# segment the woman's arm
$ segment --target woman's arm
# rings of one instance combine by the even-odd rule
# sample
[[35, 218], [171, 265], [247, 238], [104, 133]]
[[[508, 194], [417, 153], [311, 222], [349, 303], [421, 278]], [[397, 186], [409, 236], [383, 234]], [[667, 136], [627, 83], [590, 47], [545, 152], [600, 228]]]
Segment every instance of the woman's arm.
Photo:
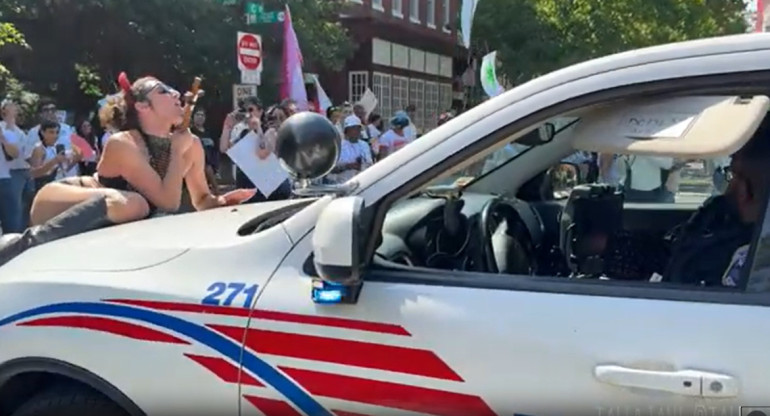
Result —
[[13, 159], [17, 158], [19, 155], [19, 147], [7, 140], [6, 136], [5, 136], [0, 128], [0, 145], [8, 155]]
[[44, 162], [43, 161], [45, 154], [45, 149], [41, 146], [37, 146], [33, 151], [31, 158], [32, 164], [31, 162], [30, 175], [34, 178], [40, 178], [51, 174], [53, 170], [57, 167], [59, 163], [63, 161], [64, 156], [58, 153], [56, 157]]
[[181, 203], [183, 179], [190, 166], [184, 158], [183, 154], [192, 143], [193, 139], [191, 134], [187, 131], [187, 138], [184, 133], [175, 135], [172, 139], [170, 159], [165, 176], [162, 179], [146, 160], [142, 154], [130, 140], [127, 133], [113, 135], [107, 142], [97, 170], [101, 177], [114, 177], [121, 176], [134, 188], [152, 204], [164, 211], [173, 212], [178, 210]]
[[205, 156], [203, 148], [199, 140], [195, 140], [187, 152], [186, 157], [190, 164], [190, 167], [184, 179], [188, 189], [193, 206], [199, 211], [225, 206], [227, 203], [224, 197], [220, 196], [216, 196], [212, 194], [205, 174]]

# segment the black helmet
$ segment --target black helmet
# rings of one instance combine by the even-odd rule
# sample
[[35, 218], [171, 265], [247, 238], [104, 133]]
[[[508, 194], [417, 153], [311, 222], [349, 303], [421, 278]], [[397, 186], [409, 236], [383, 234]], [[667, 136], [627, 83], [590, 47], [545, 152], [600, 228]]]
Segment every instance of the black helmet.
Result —
[[341, 143], [340, 133], [336, 128], [326, 117], [313, 112], [305, 111], [293, 115], [284, 121], [277, 133], [276, 153], [282, 165], [295, 180], [307, 179], [311, 180], [324, 176], [332, 170], [336, 163], [339, 156]]

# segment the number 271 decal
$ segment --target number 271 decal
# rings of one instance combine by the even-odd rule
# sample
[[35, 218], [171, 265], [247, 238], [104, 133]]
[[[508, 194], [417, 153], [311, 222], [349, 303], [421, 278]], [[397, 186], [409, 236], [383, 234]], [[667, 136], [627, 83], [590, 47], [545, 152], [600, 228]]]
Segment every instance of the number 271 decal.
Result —
[[203, 298], [201, 303], [206, 305], [225, 306], [232, 306], [236, 299], [243, 298], [243, 302], [238, 302], [242, 307], [247, 308], [251, 307], [258, 290], [258, 285], [247, 286], [246, 283], [232, 282], [215, 282], [208, 287], [207, 291], [208, 295]]

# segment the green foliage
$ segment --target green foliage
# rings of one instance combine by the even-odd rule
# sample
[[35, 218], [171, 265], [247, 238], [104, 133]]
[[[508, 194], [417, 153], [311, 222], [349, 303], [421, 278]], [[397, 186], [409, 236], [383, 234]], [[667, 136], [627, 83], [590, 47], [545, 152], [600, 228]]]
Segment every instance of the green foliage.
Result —
[[641, 47], [699, 38], [746, 32], [745, 6], [742, 0], [492, 0], [481, 0], [474, 20], [472, 48], [482, 53], [497, 50], [502, 64], [501, 73], [514, 83], [519, 83], [567, 65], [605, 55]]
[[74, 66], [78, 81], [79, 86], [81, 90], [85, 95], [99, 98], [105, 95], [104, 94], [99, 86], [101, 82], [101, 78], [98, 74], [98, 69], [95, 67], [76, 63]]
[[[243, 0], [234, 5], [225, 5], [218, 0], [3, 0], [0, 4], [0, 18], [13, 22], [27, 34], [27, 39], [34, 52], [25, 56], [24, 67], [30, 69], [24, 76], [42, 94], [55, 96], [62, 108], [92, 109], [94, 97], [115, 91], [115, 80], [119, 72], [126, 71], [133, 79], [150, 73], [181, 89], [188, 88], [194, 76], [203, 76], [206, 93], [202, 103], [230, 103], [231, 85], [240, 82], [235, 53], [236, 31], [246, 31], [262, 34], [264, 69], [260, 93], [266, 101], [276, 94], [280, 80], [277, 75], [281, 57], [282, 35], [281, 24], [246, 25], [243, 15]], [[345, 0], [289, 0], [296, 30], [302, 46], [306, 66], [339, 70], [352, 51], [352, 45], [345, 30], [335, 21]], [[266, 10], [282, 10], [285, 2], [277, 0], [265, 0]]]

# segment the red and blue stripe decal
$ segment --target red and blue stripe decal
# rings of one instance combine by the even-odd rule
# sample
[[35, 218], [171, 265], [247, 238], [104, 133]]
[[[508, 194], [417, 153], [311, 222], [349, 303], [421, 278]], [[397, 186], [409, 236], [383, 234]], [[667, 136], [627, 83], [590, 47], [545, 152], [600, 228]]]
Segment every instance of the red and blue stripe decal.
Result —
[[[163, 312], [182, 312], [261, 319], [308, 325], [317, 325], [407, 337], [412, 336], [406, 329], [397, 325], [349, 319], [211, 305], [143, 300], [113, 300], [102, 302], [77, 302], [53, 304], [34, 308], [0, 320], [0, 327], [8, 325], [77, 328], [102, 332], [138, 340], [171, 344], [190, 345], [191, 341], [215, 350], [222, 358], [191, 354], [184, 355], [225, 382], [259, 387], [270, 386], [290, 403], [248, 395], [242, 397], [266, 415], [301, 415], [296, 411], [313, 416], [363, 416], [340, 410], [328, 410], [313, 397], [317, 396], [442, 416], [495, 415], [481, 397], [454, 392], [313, 370], [271, 365], [257, 356], [263, 354], [302, 359], [432, 378], [446, 381], [464, 383], [463, 379], [432, 351], [359, 341], [224, 325], [204, 325], [188, 321]], [[141, 324], [167, 329], [168, 333]], [[234, 364], [241, 362], [243, 372]]]

